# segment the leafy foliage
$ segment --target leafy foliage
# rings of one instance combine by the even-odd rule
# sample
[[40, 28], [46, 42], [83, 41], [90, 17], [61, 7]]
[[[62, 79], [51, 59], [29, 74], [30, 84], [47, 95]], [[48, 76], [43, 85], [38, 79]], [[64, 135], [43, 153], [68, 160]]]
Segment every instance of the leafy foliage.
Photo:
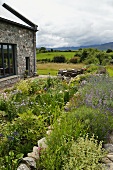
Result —
[[73, 64], [79, 63], [80, 59], [81, 58], [76, 56], [72, 58], [68, 61], [71, 63], [75, 63]]
[[[48, 169], [61, 169], [65, 168], [69, 169], [77, 166], [77, 167], [81, 168], [81, 166], [85, 167], [86, 169], [90, 166], [98, 167], [102, 166], [99, 163], [101, 156], [104, 156], [102, 149], [101, 151], [102, 146], [102, 142], [101, 141], [99, 145], [99, 141], [104, 140], [105, 142], [105, 138], [109, 131], [109, 130], [113, 128], [113, 121], [111, 120], [112, 116], [102, 114], [99, 110], [90, 108], [88, 108], [84, 106], [70, 112], [68, 112], [68, 114], [64, 113], [60, 116], [59, 120], [54, 124], [52, 133], [51, 134], [47, 139], [47, 143], [48, 147], [46, 151], [42, 154], [41, 160], [43, 168]], [[91, 154], [93, 156], [88, 156]], [[72, 159], [74, 160], [72, 164]], [[84, 153], [86, 150], [86, 154]], [[93, 137], [91, 136], [96, 135]], [[103, 122], [102, 124], [100, 123]], [[78, 150], [78, 155], [77, 153]]]
[[79, 137], [76, 142], [73, 141], [69, 152], [69, 156], [67, 158], [65, 155], [64, 159], [65, 163], [63, 169], [66, 170], [71, 170], [75, 169], [80, 170], [82, 169], [89, 170], [89, 169], [96, 170], [104, 169], [102, 164], [98, 162], [102, 161], [101, 160], [106, 154], [106, 153], [102, 148], [102, 142], [101, 142], [98, 144], [97, 140], [94, 139], [94, 136], [92, 136], [89, 140], [88, 135], [87, 135], [85, 139], [83, 137]]
[[53, 62], [58, 63], [65, 63], [66, 61], [66, 60], [65, 56], [61, 55], [62, 56], [54, 56], [53, 61]]

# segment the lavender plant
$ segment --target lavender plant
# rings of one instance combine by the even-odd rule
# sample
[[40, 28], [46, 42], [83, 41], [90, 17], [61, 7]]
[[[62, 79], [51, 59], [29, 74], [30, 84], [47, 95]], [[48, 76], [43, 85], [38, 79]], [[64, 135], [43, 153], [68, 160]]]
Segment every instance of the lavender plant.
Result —
[[80, 100], [79, 105], [84, 105], [89, 106], [93, 108], [98, 108], [105, 112], [108, 111], [112, 114], [113, 114], [113, 79], [111, 78], [107, 75], [91, 75], [93, 76], [89, 76], [91, 77], [87, 79], [87, 83], [81, 87], [79, 91], [81, 96], [81, 102]]

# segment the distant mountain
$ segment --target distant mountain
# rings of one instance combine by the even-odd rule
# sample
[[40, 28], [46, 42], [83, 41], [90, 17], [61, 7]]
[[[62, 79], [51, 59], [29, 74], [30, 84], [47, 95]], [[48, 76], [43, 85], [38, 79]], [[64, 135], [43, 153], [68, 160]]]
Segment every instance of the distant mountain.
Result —
[[70, 50], [77, 50], [81, 48], [83, 49], [84, 48], [95, 48], [99, 50], [103, 50], [112, 49], [113, 51], [113, 42], [111, 42], [107, 43], [98, 45], [90, 45], [86, 46], [72, 47], [74, 46], [70, 47], [65, 47], [51, 48], [47, 48], [47, 50], [52, 50], [50, 49], [63, 51]]

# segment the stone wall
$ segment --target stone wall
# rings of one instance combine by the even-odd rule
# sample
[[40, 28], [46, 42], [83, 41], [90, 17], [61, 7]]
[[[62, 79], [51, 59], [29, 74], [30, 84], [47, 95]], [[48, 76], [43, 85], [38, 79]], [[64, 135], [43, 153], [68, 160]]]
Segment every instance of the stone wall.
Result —
[[1, 21], [0, 22], [0, 43], [4, 43], [13, 44], [16, 46], [16, 75], [23, 75], [26, 69], [26, 59], [24, 58], [29, 57], [30, 59], [30, 75], [32, 75], [35, 71], [36, 69], [34, 57], [35, 53], [36, 45], [36, 34], [32, 29], [25, 27], [23, 27], [17, 24], [13, 24], [9, 22]]
[[8, 87], [11, 86], [16, 83], [20, 80], [20, 76], [15, 75], [13, 76], [12, 76], [0, 79], [0, 90]]
[[58, 75], [64, 76], [67, 77], [75, 77], [80, 74], [82, 74], [87, 70], [84, 68], [80, 68], [82, 69], [77, 69], [79, 70], [75, 69], [64, 70], [60, 70], [58, 71]]

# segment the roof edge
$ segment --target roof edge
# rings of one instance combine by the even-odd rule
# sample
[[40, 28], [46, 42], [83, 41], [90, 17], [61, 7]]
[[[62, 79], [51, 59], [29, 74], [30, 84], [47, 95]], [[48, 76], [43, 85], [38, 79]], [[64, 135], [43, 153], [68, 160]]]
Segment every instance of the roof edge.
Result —
[[4, 18], [0, 17], [0, 21], [6, 22], [14, 25], [28, 29], [36, 32], [39, 30], [32, 28], [34, 27], [31, 27], [18, 23]]
[[38, 26], [29, 20], [18, 12], [11, 7], [5, 3], [4, 2], [2, 6], [8, 10], [10, 12], [20, 19], [26, 23], [30, 26], [36, 31]]

